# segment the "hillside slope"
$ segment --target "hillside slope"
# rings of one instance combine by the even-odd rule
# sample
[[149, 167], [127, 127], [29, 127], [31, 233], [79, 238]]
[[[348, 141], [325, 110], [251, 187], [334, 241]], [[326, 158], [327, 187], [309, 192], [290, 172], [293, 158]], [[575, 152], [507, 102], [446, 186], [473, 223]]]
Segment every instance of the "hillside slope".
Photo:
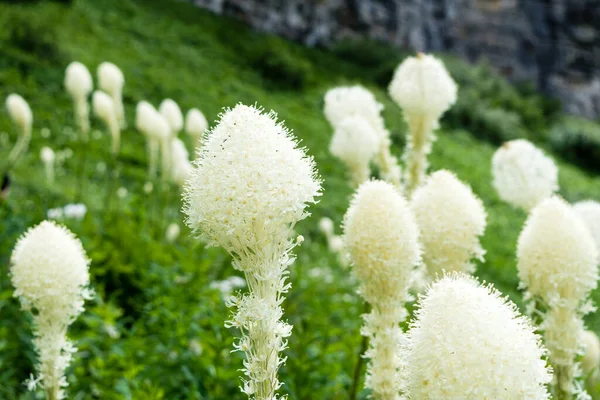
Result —
[[[400, 110], [389, 100], [378, 77], [365, 73], [363, 65], [320, 50], [309, 49], [252, 32], [243, 25], [178, 2], [166, 4], [158, 0], [80, 0], [69, 6], [44, 2], [21, 6], [0, 4], [0, 38], [0, 86], [2, 99], [14, 91], [28, 99], [34, 112], [34, 132], [30, 151], [12, 172], [13, 184], [9, 199], [0, 206], [0, 318], [0, 399], [34, 399], [22, 384], [32, 370], [33, 356], [29, 321], [18, 308], [7, 273], [11, 249], [20, 234], [44, 218], [48, 209], [75, 202], [87, 204], [88, 214], [83, 221], [64, 221], [81, 238], [92, 262], [91, 272], [97, 296], [71, 330], [79, 349], [68, 375], [70, 399], [243, 399], [237, 388], [241, 356], [230, 352], [233, 333], [222, 325], [228, 313], [220, 295], [209, 283], [233, 275], [228, 256], [219, 249], [204, 249], [182, 224], [178, 187], [155, 183], [152, 195], [145, 194], [146, 162], [144, 138], [133, 129], [135, 103], [145, 99], [156, 105], [166, 96], [175, 99], [184, 110], [197, 106], [213, 122], [222, 108], [241, 102], [275, 110], [315, 157], [325, 187], [321, 202], [311, 209], [312, 216], [299, 224], [298, 230], [306, 239], [291, 270], [292, 289], [285, 305], [286, 317], [294, 327], [281, 377], [290, 399], [346, 399], [359, 349], [362, 304], [355, 294], [356, 284], [329, 253], [316, 225], [320, 217], [329, 216], [339, 225], [351, 192], [345, 180], [343, 167], [327, 151], [331, 130], [322, 114], [322, 96], [329, 87], [358, 82], [370, 87], [385, 106], [384, 118], [393, 135], [395, 155], [401, 155], [405, 128]], [[515, 266], [515, 244], [526, 215], [501, 202], [491, 187], [490, 160], [496, 146], [480, 139], [468, 130], [445, 127], [439, 134], [431, 158], [432, 169], [449, 168], [470, 185], [485, 203], [489, 222], [482, 245], [487, 251], [485, 264], [479, 265], [477, 275], [491, 282], [521, 305]], [[62, 86], [64, 67], [73, 60], [81, 61], [93, 71], [100, 62], [108, 60], [120, 66], [126, 77], [124, 96], [129, 128], [122, 133], [123, 150], [117, 163], [111, 159], [107, 134], [93, 134], [90, 146], [85, 146], [74, 132], [71, 102]], [[559, 160], [561, 193], [569, 201], [600, 197], [600, 177]], [[63, 152], [65, 158], [54, 185], [46, 184], [38, 150], [46, 145]], [[5, 114], [0, 114], [0, 158], [5, 157], [16, 137]], [[180, 223], [183, 232], [175, 244], [167, 244], [163, 236], [168, 223]], [[589, 318], [590, 326], [600, 333], [600, 313]], [[93, 120], [95, 130], [104, 131], [99, 121]]]

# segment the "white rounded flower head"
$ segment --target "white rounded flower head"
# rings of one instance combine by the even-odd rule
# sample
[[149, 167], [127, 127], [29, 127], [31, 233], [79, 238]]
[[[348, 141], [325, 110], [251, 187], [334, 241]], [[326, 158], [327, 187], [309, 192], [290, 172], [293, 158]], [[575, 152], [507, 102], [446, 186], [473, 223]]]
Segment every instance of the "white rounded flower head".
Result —
[[173, 243], [179, 237], [180, 233], [180, 226], [176, 223], [171, 223], [167, 228], [165, 235], [165, 237], [168, 243]]
[[156, 118], [157, 110], [149, 102], [145, 101], [140, 101], [136, 106], [136, 129], [145, 135], [147, 135], [152, 131], [152, 127]]
[[328, 217], [322, 217], [319, 222], [319, 229], [325, 236], [329, 237], [334, 235], [334, 222]]
[[362, 116], [370, 124], [373, 131], [381, 137], [385, 137], [389, 134], [385, 129], [383, 120], [380, 114], [383, 109], [383, 105], [377, 101], [375, 97], [369, 90], [364, 87], [359, 85], [344, 87], [338, 87], [331, 89], [325, 94], [324, 101], [324, 110], [325, 116], [329, 122], [334, 128], [338, 128], [344, 119], [351, 116]]
[[159, 106], [159, 112], [165, 117], [169, 124], [172, 132], [172, 136], [176, 136], [178, 132], [182, 130], [184, 123], [183, 115], [179, 107], [176, 102], [171, 99], [164, 99]]
[[581, 367], [585, 376], [590, 374], [597, 370], [600, 365], [600, 341], [597, 335], [593, 331], [585, 330], [582, 335], [582, 339], [584, 350], [584, 355], [581, 361]]
[[595, 201], [588, 200], [586, 201], [582, 201], [574, 204], [573, 207], [577, 215], [579, 216], [586, 226], [589, 229], [596, 244], [596, 248], [599, 254], [599, 258], [598, 262], [600, 263], [600, 203]]
[[175, 163], [180, 160], [184, 160], [189, 161], [189, 153], [186, 148], [185, 145], [181, 139], [177, 138], [176, 138], [172, 140], [172, 153], [173, 159]]
[[381, 140], [378, 134], [373, 130], [368, 122], [364, 117], [357, 115], [353, 115], [343, 119], [336, 128], [329, 147], [331, 154], [343, 161], [346, 164], [350, 166], [367, 166], [379, 150]]
[[208, 122], [206, 118], [202, 112], [198, 109], [192, 108], [187, 112], [185, 120], [185, 129], [186, 133], [192, 137], [196, 142], [199, 141], [203, 134], [207, 131], [208, 127]]
[[486, 213], [482, 202], [472, 191], [470, 187], [459, 180], [452, 172], [445, 170], [440, 170], [429, 176], [424, 185], [415, 191], [411, 200], [411, 207], [414, 214], [421, 234], [420, 241], [423, 247], [423, 257], [429, 278], [434, 279], [444, 271], [458, 271], [468, 273], [473, 273], [476, 266], [470, 262], [474, 258], [482, 260], [485, 252], [482, 248], [479, 239], [483, 235], [486, 225]]
[[530, 293], [541, 298], [551, 307], [561, 305], [575, 307], [585, 300], [591, 291], [597, 287], [598, 272], [597, 265], [597, 252], [591, 234], [569, 204], [554, 196], [543, 201], [532, 210], [519, 237], [517, 250], [519, 278]]
[[282, 123], [278, 122], [274, 113], [265, 113], [254, 107], [240, 104], [222, 114], [218, 123], [209, 133], [194, 162], [195, 167], [184, 189], [184, 211], [187, 215], [187, 224], [196, 232], [203, 232], [214, 244], [218, 244], [230, 251], [260, 248], [268, 243], [280, 243], [288, 239], [290, 227], [308, 215], [305, 210], [308, 203], [313, 203], [320, 194], [320, 181], [316, 178], [315, 163], [297, 143], [291, 133]]
[[25, 135], [30, 133], [33, 120], [32, 110], [26, 100], [22, 96], [12, 93], [6, 99], [6, 108], [11, 119], [21, 130], [21, 134]]
[[124, 76], [122, 72], [115, 64], [108, 62], [104, 62], [99, 65], [97, 70], [98, 82], [99, 88], [104, 91], [108, 93], [112, 96], [119, 96], [122, 91], [125, 81]]
[[40, 158], [44, 164], [51, 164], [53, 163], [55, 159], [55, 155], [54, 151], [50, 148], [46, 146], [45, 146], [41, 149], [40, 154]]
[[551, 381], [551, 374], [542, 357], [545, 353], [539, 337], [534, 333], [534, 328], [526, 317], [520, 316], [514, 304], [502, 297], [501, 293], [489, 286], [481, 286], [475, 279], [463, 274], [453, 274], [436, 281], [419, 300], [418, 309], [407, 335], [406, 347], [402, 353], [406, 367], [406, 394], [412, 399], [429, 400], [448, 399], [475, 400], [484, 399], [537, 400], [550, 399], [545, 385]]
[[493, 184], [500, 198], [512, 205], [529, 211], [542, 200], [549, 197], [558, 190], [558, 169], [554, 162], [530, 142], [522, 138], [504, 143], [495, 153], [492, 160]]
[[345, 248], [349, 253], [355, 275], [363, 284], [361, 291], [366, 300], [370, 302], [382, 296], [402, 296], [404, 291], [409, 289], [415, 266], [421, 261], [421, 252], [418, 241], [419, 232], [411, 211], [407, 203], [394, 186], [386, 182], [373, 180], [363, 183], [356, 192], [344, 217], [343, 225]]
[[14, 296], [19, 297], [24, 308], [33, 308], [41, 318], [59, 323], [69, 324], [73, 319], [83, 311], [84, 299], [90, 294], [86, 288], [90, 284], [88, 267], [89, 263], [81, 243], [68, 229], [51, 221], [45, 221], [30, 229], [18, 240], [11, 257], [11, 280], [15, 290]]
[[425, 117], [429, 120], [438, 120], [455, 102], [457, 98], [457, 86], [441, 61], [433, 56], [419, 53], [416, 57], [408, 57], [398, 66], [390, 83], [388, 90], [391, 97], [403, 110], [410, 119], [411, 116]]
[[113, 100], [108, 94], [102, 91], [96, 90], [98, 91], [94, 91], [92, 98], [93, 111], [95, 115], [101, 119], [108, 125], [110, 125], [110, 121], [116, 120], [115, 108]]
[[75, 99], [84, 99], [93, 91], [93, 82], [91, 74], [85, 65], [76, 61], [69, 64], [66, 69], [65, 74], [64, 86], [68, 93]]

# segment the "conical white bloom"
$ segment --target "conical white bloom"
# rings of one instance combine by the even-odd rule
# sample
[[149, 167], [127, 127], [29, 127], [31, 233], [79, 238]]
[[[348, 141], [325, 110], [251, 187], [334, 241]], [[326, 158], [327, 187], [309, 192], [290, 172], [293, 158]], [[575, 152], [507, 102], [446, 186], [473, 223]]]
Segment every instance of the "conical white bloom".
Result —
[[471, 262], [472, 258], [483, 260], [484, 252], [478, 239], [483, 235], [486, 225], [486, 213], [482, 202], [472, 191], [470, 187], [462, 182], [451, 171], [441, 170], [434, 173], [426, 180], [424, 185], [415, 191], [411, 200], [411, 207], [415, 216], [421, 235], [420, 239], [423, 247], [423, 258], [429, 279], [432, 280], [441, 275], [443, 271], [457, 271], [469, 273], [474, 273], [475, 265]]
[[527, 289], [527, 297], [539, 300], [547, 311], [541, 326], [544, 332], [545, 342], [550, 352], [550, 361], [555, 371], [555, 393], [556, 398], [571, 397], [581, 390], [573, 383], [577, 373], [575, 360], [580, 348], [584, 327], [582, 316], [591, 309], [586, 302], [592, 290], [597, 287], [598, 272], [597, 267], [597, 251], [591, 235], [572, 207], [561, 199], [553, 196], [540, 202], [532, 211], [519, 238], [517, 251], [518, 263], [518, 274], [523, 286]]
[[171, 129], [171, 134], [174, 138], [183, 129], [184, 123], [183, 115], [179, 107], [176, 102], [171, 99], [164, 99], [159, 106], [159, 111], [166, 119]]
[[119, 152], [120, 144], [120, 130], [116, 112], [115, 111], [113, 99], [107, 94], [101, 91], [94, 91], [92, 98], [93, 110], [95, 115], [100, 119], [101, 119], [108, 129], [111, 135], [112, 141], [112, 150], [113, 154], [117, 154]]
[[585, 330], [582, 337], [582, 341], [584, 349], [584, 356], [581, 362], [581, 365], [584, 376], [588, 376], [593, 377], [597, 376], [597, 371], [600, 364], [600, 341], [598, 337], [593, 331]]
[[176, 138], [172, 140], [172, 168], [171, 175], [173, 181], [181, 186], [183, 186], [193, 169], [193, 167], [189, 159], [189, 154], [184, 143], [180, 139]]
[[221, 246], [232, 254], [234, 268], [244, 271], [250, 292], [229, 299], [228, 304], [237, 310], [226, 326], [239, 328], [243, 335], [235, 344], [235, 349], [246, 353], [243, 371], [246, 377], [241, 391], [249, 397], [258, 400], [276, 400], [280, 398], [276, 392], [282, 384], [277, 377], [278, 368], [286, 361], [279, 353], [286, 348], [286, 338], [291, 335], [291, 325], [281, 321], [283, 310], [281, 305], [290, 286], [286, 281], [286, 269], [294, 261], [290, 253], [296, 242], [291, 240], [295, 223], [308, 215], [304, 208], [320, 194], [320, 183], [315, 176], [314, 162], [297, 143], [282, 123], [278, 123], [274, 113], [264, 113], [252, 106], [239, 105], [223, 113], [218, 123], [205, 137], [204, 145], [200, 148], [184, 193], [186, 223], [197, 233], [203, 233], [210, 242]]
[[590, 233], [569, 204], [557, 197], [552, 197], [543, 201], [533, 209], [519, 237], [517, 253], [519, 277], [531, 294], [540, 298], [551, 307], [562, 305], [576, 306], [586, 299], [591, 291], [597, 287], [598, 272], [597, 267], [597, 251]]
[[13, 122], [19, 129], [19, 133], [22, 135], [26, 135], [30, 134], [33, 120], [33, 117], [31, 109], [25, 99], [19, 95], [12, 93], [6, 99], [6, 106], [9, 116]]
[[319, 222], [319, 230], [328, 238], [333, 236], [334, 234], [334, 223], [331, 219], [327, 217], [323, 217]]
[[148, 101], [140, 101], [136, 107], [136, 128], [146, 137], [147, 141], [148, 167], [148, 172], [151, 179], [156, 176], [158, 167], [158, 160], [160, 144], [163, 139], [166, 140], [170, 137], [170, 129], [167, 122], [160, 115], [156, 109]]
[[135, 121], [136, 129], [145, 135], [149, 135], [149, 132], [151, 132], [154, 121], [156, 110], [149, 102], [145, 101], [140, 101], [136, 106], [136, 119]]
[[425, 178], [428, 165], [427, 156], [431, 152], [432, 144], [435, 139], [433, 132], [439, 125], [438, 119], [455, 103], [457, 96], [457, 87], [441, 61], [432, 56], [419, 53], [416, 57], [408, 57], [397, 68], [388, 89], [391, 97], [402, 109], [410, 131], [404, 156], [407, 172], [406, 177], [408, 192], [411, 193], [422, 184]]
[[98, 84], [99, 88], [110, 95], [114, 102], [114, 106], [116, 117], [120, 127], [124, 129], [126, 127], [126, 123], [122, 98], [122, 93], [125, 80], [122, 72], [115, 64], [108, 62], [103, 62], [98, 67], [97, 73], [98, 77]]
[[165, 237], [168, 243], [173, 243], [179, 237], [180, 231], [180, 226], [176, 223], [171, 223], [167, 228], [165, 235]]
[[366, 119], [360, 116], [357, 115], [344, 118], [335, 131], [330, 143], [329, 149], [332, 155], [338, 158], [345, 164], [349, 171], [352, 183], [356, 186], [369, 179], [370, 175], [370, 162], [379, 151], [381, 138], [371, 127]]
[[54, 181], [54, 167], [55, 155], [54, 151], [50, 148], [44, 145], [40, 152], [40, 158], [44, 165], [46, 177], [48, 182], [51, 183]]
[[370, 359], [367, 372], [366, 386], [372, 389], [374, 399], [399, 399], [401, 381], [400, 376], [401, 363], [399, 357], [399, 349], [403, 334], [399, 324], [408, 316], [403, 304], [411, 298], [408, 291], [411, 287], [416, 265], [420, 262], [420, 249], [418, 241], [418, 229], [413, 216], [407, 203], [394, 186], [382, 181], [367, 181], [359, 187], [350, 204], [343, 223], [345, 248], [349, 253], [353, 268], [353, 272], [360, 282], [359, 294], [372, 305], [372, 312], [364, 317], [365, 323], [360, 333], [370, 338], [370, 344], [365, 356]]
[[397, 68], [388, 89], [390, 95], [406, 114], [407, 120], [416, 117], [423, 117], [428, 120], [437, 121], [457, 100], [457, 86], [441, 61], [431, 55], [419, 54], [415, 57], [407, 57]]
[[83, 310], [84, 300], [90, 297], [91, 293], [87, 287], [89, 283], [88, 261], [81, 243], [69, 230], [50, 221], [45, 221], [35, 227], [30, 229], [20, 238], [15, 247], [11, 259], [11, 280], [15, 290], [14, 296], [20, 299], [23, 309], [32, 311], [35, 325], [34, 339], [39, 361], [37, 368], [43, 387], [51, 398], [62, 399], [66, 396], [61, 388], [67, 385], [63, 375], [76, 349], [66, 338], [67, 328]]
[[89, 114], [88, 97], [93, 89], [93, 81], [90, 73], [86, 66], [79, 62], [76, 61], [69, 64], [66, 69], [64, 83], [65, 88], [72, 98], [74, 106], [75, 116], [79, 128], [86, 138], [90, 127], [89, 120]]
[[493, 185], [501, 199], [516, 207], [529, 211], [542, 200], [549, 197], [558, 190], [558, 169], [553, 161], [531, 143], [523, 138], [504, 143], [494, 154], [492, 161]]
[[17, 142], [9, 155], [9, 163], [14, 164], [23, 152], [27, 150], [31, 137], [33, 118], [31, 108], [24, 98], [17, 94], [12, 93], [6, 99], [6, 106], [9, 116], [19, 131], [19, 137]]
[[188, 111], [186, 115], [185, 124], [185, 130], [187, 134], [191, 137], [194, 143], [194, 148], [198, 145], [202, 138], [203, 134], [207, 131], [208, 127], [208, 123], [205, 116], [200, 110], [193, 108]]
[[379, 103], [371, 92], [362, 86], [356, 85], [345, 87], [337, 87], [329, 90], [324, 97], [324, 112], [327, 119], [334, 129], [339, 129], [345, 118], [356, 116], [362, 117], [371, 127], [373, 132], [379, 136], [379, 151], [375, 160], [380, 169], [384, 179], [399, 188], [400, 184], [401, 171], [396, 158], [391, 155], [390, 150], [391, 142], [389, 138], [389, 132], [385, 127], [384, 121], [381, 115], [383, 109], [383, 105]]
[[581, 219], [590, 231], [594, 240], [599, 256], [598, 262], [600, 265], [600, 203], [595, 201], [588, 200], [586, 201], [582, 201], [574, 204], [573, 207], [576, 213]]
[[403, 356], [406, 367], [406, 394], [410, 399], [427, 400], [479, 400], [483, 399], [512, 400], [544, 400], [550, 398], [545, 386], [552, 378], [543, 358], [545, 351], [528, 318], [520, 316], [515, 306], [491, 286], [482, 286], [473, 278], [460, 274], [445, 277], [435, 282], [419, 300], [418, 309], [410, 328]]

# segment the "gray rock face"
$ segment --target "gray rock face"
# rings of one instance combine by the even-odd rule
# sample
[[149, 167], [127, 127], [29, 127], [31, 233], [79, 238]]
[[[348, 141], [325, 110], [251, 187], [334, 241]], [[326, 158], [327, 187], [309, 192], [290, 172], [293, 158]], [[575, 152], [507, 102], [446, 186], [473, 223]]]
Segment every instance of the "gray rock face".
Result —
[[511, 80], [534, 80], [540, 90], [560, 97], [567, 111], [593, 118], [600, 117], [600, 0], [191, 0], [196, 4], [218, 13], [237, 17], [256, 29], [277, 34], [310, 46], [327, 46], [341, 39], [365, 36], [417, 51], [447, 51], [455, 53], [472, 62], [485, 59]]

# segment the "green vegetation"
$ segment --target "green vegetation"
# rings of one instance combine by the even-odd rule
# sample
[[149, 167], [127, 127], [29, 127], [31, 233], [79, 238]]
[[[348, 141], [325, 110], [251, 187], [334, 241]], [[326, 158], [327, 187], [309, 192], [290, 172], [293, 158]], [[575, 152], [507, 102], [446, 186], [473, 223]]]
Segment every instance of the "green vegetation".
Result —
[[[384, 89], [400, 56], [384, 46], [358, 56], [349, 44], [333, 52], [311, 49], [255, 33], [239, 22], [221, 18], [187, 4], [154, 0], [79, 0], [70, 5], [43, 2], [18, 6], [0, 2], [0, 83], [2, 98], [15, 91], [28, 100], [34, 112], [34, 131], [30, 151], [12, 172], [13, 185], [8, 200], [0, 205], [0, 318], [0, 399], [35, 399], [22, 384], [34, 367], [29, 320], [20, 310], [7, 275], [11, 248], [26, 228], [44, 219], [48, 209], [74, 202], [86, 203], [89, 212], [81, 223], [66, 219], [65, 224], [80, 237], [92, 261], [91, 272], [97, 296], [70, 331], [79, 348], [68, 376], [70, 399], [240, 399], [238, 373], [242, 360], [239, 353], [230, 353], [233, 333], [222, 325], [229, 313], [218, 291], [209, 284], [234, 274], [229, 258], [221, 249], [206, 249], [183, 228], [179, 188], [155, 182], [152, 195], [145, 194], [146, 166], [143, 136], [133, 129], [135, 103], [145, 99], [156, 105], [166, 96], [175, 99], [184, 110], [198, 106], [212, 122], [222, 108], [244, 102], [276, 110], [316, 159], [324, 184], [323, 200], [311, 210], [313, 215], [297, 227], [307, 241], [296, 251], [298, 258], [291, 270], [292, 289], [284, 305], [287, 318], [294, 328], [280, 376], [289, 399], [346, 399], [361, 341], [359, 331], [363, 306], [349, 273], [339, 266], [316, 228], [320, 217], [329, 216], [339, 225], [350, 195], [342, 165], [330, 156], [327, 148], [331, 131], [321, 112], [324, 91], [336, 85], [362, 83], [371, 89], [385, 106], [384, 117], [393, 137], [395, 155], [401, 155], [405, 129], [401, 112], [388, 97]], [[525, 89], [516, 89], [492, 74], [486, 66], [471, 67], [448, 58], [449, 69], [461, 87], [458, 104], [445, 118], [431, 157], [432, 169], [450, 168], [483, 199], [488, 213], [488, 225], [482, 245], [487, 250], [486, 261], [476, 273], [522, 305], [515, 265], [516, 240], [526, 216], [500, 201], [491, 185], [490, 160], [497, 144], [508, 138], [524, 136], [541, 143], [558, 113], [555, 104]], [[109, 134], [95, 135], [88, 146], [80, 141], [74, 129], [71, 100], [62, 87], [64, 69], [72, 60], [79, 60], [93, 71], [101, 61], [112, 61], [123, 70], [126, 80], [124, 99], [130, 128], [122, 133], [122, 150], [118, 161], [111, 160]], [[590, 198], [600, 200], [600, 177], [558, 159], [562, 195], [570, 202]], [[46, 145], [66, 155], [53, 185], [47, 185], [38, 151]], [[4, 112], [0, 118], [0, 160], [6, 156], [16, 137]], [[165, 243], [165, 228], [174, 221], [182, 224], [182, 236], [173, 244]], [[600, 313], [588, 318], [589, 326], [600, 333]], [[120, 186], [129, 192], [123, 197], [115, 195]], [[97, 120], [93, 128], [103, 130]]]

